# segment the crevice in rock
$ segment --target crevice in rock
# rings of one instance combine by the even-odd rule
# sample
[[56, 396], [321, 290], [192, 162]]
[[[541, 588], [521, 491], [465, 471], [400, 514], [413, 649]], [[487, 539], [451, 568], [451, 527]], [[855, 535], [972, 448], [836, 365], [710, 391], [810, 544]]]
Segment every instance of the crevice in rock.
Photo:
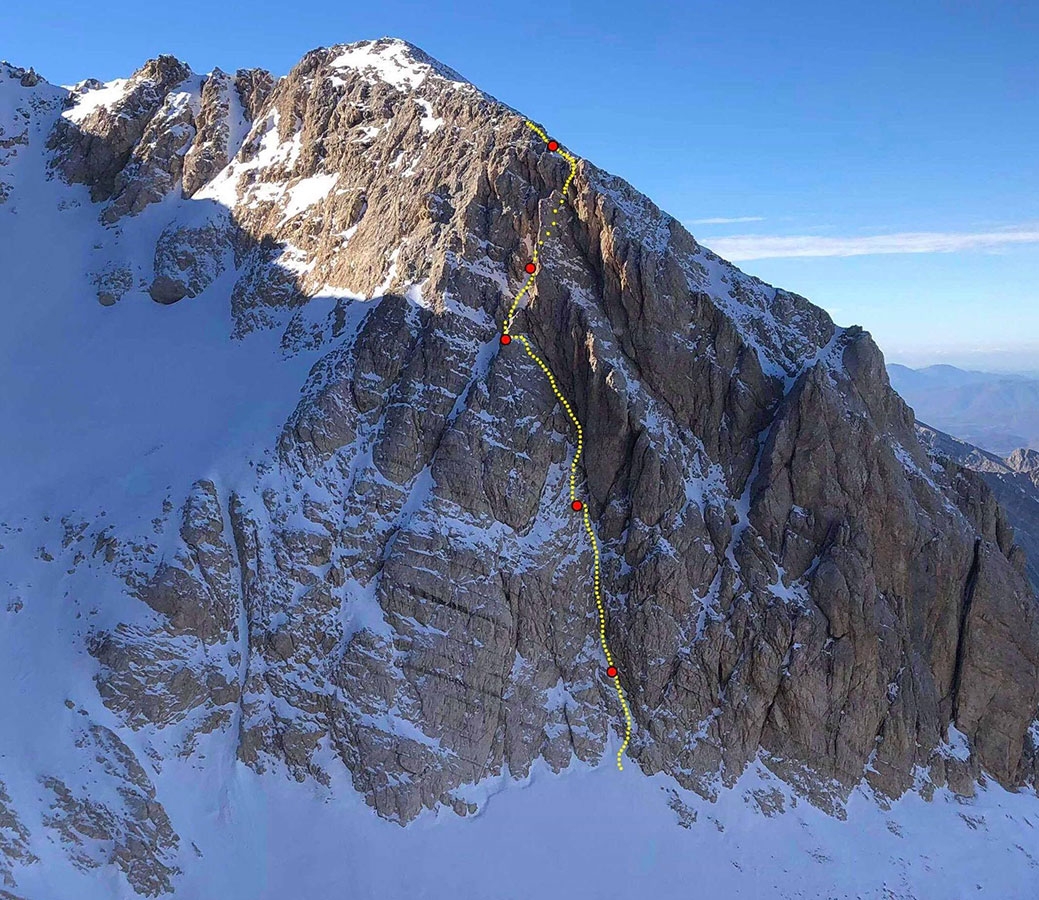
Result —
[[954, 723], [958, 718], [958, 712], [959, 692], [961, 684], [963, 664], [969, 627], [969, 618], [976, 588], [980, 568], [982, 539], [978, 537], [975, 541], [972, 561], [965, 584], [959, 624], [954, 669], [950, 693], [951, 699], [951, 717]]

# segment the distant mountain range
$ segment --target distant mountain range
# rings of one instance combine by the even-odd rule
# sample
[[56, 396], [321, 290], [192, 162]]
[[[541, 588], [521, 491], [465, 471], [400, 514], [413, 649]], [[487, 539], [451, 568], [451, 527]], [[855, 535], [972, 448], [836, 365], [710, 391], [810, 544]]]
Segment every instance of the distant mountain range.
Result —
[[969, 371], [946, 365], [935, 365], [917, 370], [894, 364], [887, 366], [892, 386], [913, 408], [919, 420], [990, 452], [1005, 456], [1020, 448], [1039, 448], [1039, 377]]

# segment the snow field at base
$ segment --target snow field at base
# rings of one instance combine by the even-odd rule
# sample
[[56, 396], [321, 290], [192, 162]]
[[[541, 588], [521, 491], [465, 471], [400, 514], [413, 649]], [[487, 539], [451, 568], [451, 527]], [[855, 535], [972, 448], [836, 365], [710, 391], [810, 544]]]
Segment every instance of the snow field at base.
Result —
[[[341, 777], [329, 789], [297, 784], [275, 771], [263, 777], [232, 761], [228, 753], [206, 748], [207, 768], [171, 760], [156, 780], [174, 824], [190, 820], [200, 856], [187, 846], [174, 900], [324, 900], [329, 897], [378, 898], [545, 900], [622, 896], [683, 900], [703, 897], [789, 900], [827, 897], [836, 900], [950, 900], [967, 897], [1030, 900], [1039, 892], [1039, 852], [1020, 841], [1039, 827], [1035, 799], [990, 787], [965, 804], [940, 791], [931, 803], [911, 794], [885, 811], [864, 793], [852, 796], [846, 821], [837, 820], [800, 800], [792, 809], [786, 787], [759, 764], [711, 804], [679, 788], [666, 776], [645, 777], [632, 765], [620, 774], [611, 764], [592, 768], [577, 763], [558, 776], [539, 765], [521, 782], [506, 774], [465, 791], [467, 799], [483, 801], [479, 813], [462, 819], [449, 811], [426, 814], [406, 828], [378, 819]], [[66, 880], [60, 865], [36, 872], [23, 883], [28, 896], [76, 896], [86, 900], [134, 900], [117, 879]], [[787, 812], [769, 817], [761, 813], [753, 794], [785, 797]]]
[[[941, 792], [931, 804], [911, 795], [884, 812], [866, 794], [853, 797], [846, 822], [835, 819], [801, 801], [785, 814], [767, 818], [748, 797], [751, 791], [777, 791], [789, 797], [784, 785], [759, 765], [713, 805], [681, 790], [666, 776], [647, 778], [631, 765], [621, 774], [610, 764], [592, 768], [577, 764], [558, 776], [539, 766], [519, 784], [506, 775], [467, 791], [470, 800], [483, 796], [487, 805], [473, 818], [460, 818], [450, 812], [430, 813], [406, 829], [377, 819], [349, 790], [337, 789], [334, 797], [239, 769], [223, 802], [210, 813], [219, 852], [206, 852], [178, 895], [186, 900], [210, 897], [315, 900], [329, 896], [422, 898], [428, 900], [479, 898], [562, 900], [623, 895], [652, 898], [873, 898], [906, 897], [934, 900], [971, 896], [1026, 900], [1039, 893], [1039, 850], [1013, 846], [1039, 825], [1035, 799], [993, 788], [965, 806]], [[698, 816], [686, 829], [670, 804], [675, 796]], [[250, 853], [245, 834], [257, 822]], [[229, 829], [221, 835], [215, 832], [221, 820]], [[616, 747], [612, 745], [603, 756], [609, 762]]]

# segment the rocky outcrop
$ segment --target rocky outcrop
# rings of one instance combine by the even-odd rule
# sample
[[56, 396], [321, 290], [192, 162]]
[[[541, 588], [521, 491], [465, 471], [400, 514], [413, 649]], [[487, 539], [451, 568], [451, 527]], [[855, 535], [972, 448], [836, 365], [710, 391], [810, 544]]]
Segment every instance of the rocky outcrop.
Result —
[[272, 77], [262, 70], [241, 70], [233, 77], [217, 69], [206, 78], [197, 77], [182, 63], [170, 56], [160, 56], [139, 69], [128, 81], [104, 85], [92, 80], [82, 83], [68, 98], [66, 115], [59, 120], [48, 142], [54, 153], [52, 164], [68, 182], [88, 184], [93, 201], [106, 201], [99, 218], [110, 226], [179, 190], [187, 198], [215, 177], [227, 164], [247, 130], [253, 114], [272, 88]]
[[31, 852], [30, 845], [31, 836], [27, 828], [20, 820], [4, 784], [0, 780], [0, 880], [7, 888], [16, 885], [11, 871], [14, 865], [30, 865], [37, 862], [37, 857]]
[[110, 730], [98, 725], [91, 725], [80, 733], [76, 745], [100, 764], [106, 774], [115, 778], [118, 784], [113, 800], [104, 803], [93, 792], [72, 789], [60, 777], [47, 775], [40, 779], [42, 787], [51, 795], [52, 802], [43, 822], [66, 847], [70, 859], [77, 868], [87, 871], [108, 863], [118, 866], [135, 892], [144, 896], [155, 896], [172, 891], [171, 879], [181, 871], [171, 862], [180, 842], [162, 806], [157, 800], [154, 785], [129, 748]]
[[237, 151], [245, 131], [256, 116], [273, 87], [273, 80], [269, 73], [260, 69], [241, 69], [233, 77], [217, 68], [203, 80], [197, 115], [193, 118], [196, 133], [185, 156], [183, 176], [183, 192], [185, 197], [190, 197], [212, 180], [224, 169]]
[[228, 225], [222, 221], [211, 221], [198, 228], [172, 224], [163, 231], [156, 245], [154, 261], [154, 278], [149, 288], [149, 294], [157, 303], [172, 304], [186, 297], [195, 297], [215, 280], [225, 268], [225, 258], [230, 251]]
[[[49, 143], [55, 152], [54, 166], [67, 181], [88, 185], [94, 202], [109, 200], [120, 194], [127, 195], [120, 207], [132, 208], [139, 193], [145, 189], [148, 175], [164, 181], [175, 177], [173, 172], [163, 170], [162, 164], [178, 164], [172, 158], [185, 136], [178, 127], [185, 124], [182, 105], [170, 98], [171, 93], [192, 75], [189, 68], [173, 57], [161, 56], [146, 64], [131, 77], [120, 94], [110, 106], [102, 103], [75, 120], [64, 117], [60, 119]], [[178, 135], [165, 135], [160, 142], [161, 126], [153, 120], [164, 107]], [[82, 84], [82, 94], [88, 98], [89, 91], [101, 88], [97, 81]], [[76, 94], [71, 94], [69, 106], [75, 110]]]
[[1016, 450], [1007, 457], [1006, 463], [1012, 470], [1029, 475], [1031, 480], [1039, 486], [1039, 451], [1025, 448], [1021, 448]]
[[[1022, 448], [1004, 459], [918, 422], [917, 429], [922, 442], [939, 461], [950, 460], [980, 475], [1005, 513], [1007, 525], [1013, 528], [1016, 551], [1012, 551], [1011, 557], [1019, 568], [1026, 572], [1034, 589], [1039, 593], [1039, 452]], [[1003, 515], [992, 511], [990, 516]]]
[[98, 301], [102, 306], [112, 306], [134, 287], [134, 278], [132, 270], [126, 265], [115, 264], [108, 267], [103, 271], [95, 274], [93, 278], [93, 284], [96, 290]]
[[198, 189], [209, 181], [227, 165], [232, 148], [230, 130], [231, 126], [233, 78], [217, 68], [203, 81], [198, 113], [195, 123], [196, 133], [185, 155], [183, 177], [183, 192], [186, 197], [192, 196]]
[[[279, 760], [297, 777], [325, 779], [319, 749], [331, 745], [378, 812], [403, 821], [439, 802], [459, 807], [455, 790], [503, 768], [522, 775], [539, 756], [555, 767], [601, 756], [615, 714], [595, 644], [582, 535], [565, 513], [563, 472], [574, 436], [537, 368], [494, 343], [503, 297], [567, 173], [561, 159], [541, 153], [521, 120], [435, 68], [404, 84], [365, 75], [368, 55], [397, 53], [391, 45], [314, 52], [276, 87], [242, 151], [220, 179], [235, 186], [234, 222], [247, 246], [231, 302], [240, 335], [278, 323], [327, 283], [380, 292], [349, 335], [350, 304], [339, 304], [317, 340], [346, 335], [315, 368], [278, 445], [276, 487], [228, 498], [248, 625], [237, 652], [245, 662], [238, 757], [259, 769]], [[912, 413], [890, 389], [879, 350], [859, 329], [841, 330], [807, 300], [752, 280], [703, 249], [681, 226], [617, 179], [581, 163], [557, 241], [546, 247], [533, 299], [516, 322], [537, 344], [586, 427], [585, 486], [605, 553], [611, 639], [638, 725], [631, 753], [646, 772], [665, 771], [708, 796], [760, 754], [830, 809], [862, 777], [892, 797], [910, 788], [919, 766], [965, 790], [984, 771], [1009, 784], [1027, 779], [1025, 736], [1038, 704], [1036, 604], [1017, 567], [1013, 537], [987, 490], [954, 467], [936, 471], [915, 437]], [[156, 609], [176, 632], [187, 608], [212, 641], [235, 641], [229, 621], [210, 620], [183, 568], [158, 574]], [[950, 725], [969, 741], [969, 760], [946, 753]], [[316, 183], [325, 188], [308, 206], [301, 197]], [[189, 703], [213, 704], [194, 688]]]
[[140, 599], [159, 615], [160, 620], [153, 629], [124, 625], [93, 637], [89, 649], [100, 664], [96, 685], [107, 706], [120, 712], [128, 723], [138, 728], [148, 722], [165, 726], [182, 721], [192, 712], [210, 728], [229, 717], [225, 707], [241, 699], [237, 668], [240, 658], [232, 645], [237, 642], [240, 602], [237, 554], [225, 527], [223, 510], [212, 482], [199, 481], [184, 505], [180, 530], [183, 549], [170, 560], [160, 562], [155, 573], [135, 590]]

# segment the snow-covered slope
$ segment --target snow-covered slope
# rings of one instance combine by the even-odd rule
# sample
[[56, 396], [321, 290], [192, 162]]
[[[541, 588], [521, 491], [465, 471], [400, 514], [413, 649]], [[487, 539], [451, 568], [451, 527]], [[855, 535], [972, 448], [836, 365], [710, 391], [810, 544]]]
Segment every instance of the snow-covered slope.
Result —
[[[190, 227], [222, 213], [206, 203], [185, 204], [169, 197], [114, 228], [102, 225], [85, 185], [69, 185], [50, 175], [45, 148], [67, 92], [42, 83], [31, 89], [10, 89], [13, 77], [9, 68], [0, 98], [5, 133], [19, 127], [28, 140], [0, 172], [13, 191], [0, 210], [4, 238], [0, 245], [0, 267], [5, 281], [0, 350], [12, 389], [0, 392], [0, 418], [9, 425], [7, 438], [0, 445], [0, 495], [7, 518], [21, 511], [62, 513], [77, 508], [141, 512], [138, 505], [168, 491], [179, 497], [205, 470], [246, 465], [251, 450], [269, 445], [291, 409], [314, 355], [283, 359], [276, 336], [260, 335], [248, 345], [229, 341], [230, 313], [226, 303], [187, 303], [166, 307], [142, 300], [123, 304], [116, 316], [98, 302], [95, 282], [100, 275], [126, 265], [129, 296], [141, 299], [142, 270], [150, 274], [158, 236], [173, 222]], [[81, 102], [63, 114], [74, 120], [119, 93], [118, 84], [85, 93]], [[228, 296], [235, 279], [233, 265], [212, 283], [210, 296]], [[20, 110], [33, 110], [32, 120], [24, 123]]]
[[[1033, 897], [1039, 890], [1037, 771], [1039, 615], [1003, 514], [981, 482], [927, 457], [867, 335], [721, 261], [632, 187], [582, 160], [566, 203], [557, 200], [569, 168], [540, 144], [521, 118], [409, 44], [387, 40], [316, 50], [282, 80], [257, 70], [201, 75], [164, 56], [123, 80], [58, 88], [21, 69], [0, 65], [0, 343], [6, 383], [0, 403], [0, 895], [27, 900], [173, 895], [179, 898], [585, 896], [627, 892], [664, 897]], [[550, 364], [586, 428], [581, 488], [601, 544], [610, 636], [636, 723], [624, 772], [611, 764], [624, 726], [599, 650], [587, 539], [565, 500], [574, 434], [537, 366], [499, 344], [499, 324], [544, 222], [560, 222], [516, 322]]]

